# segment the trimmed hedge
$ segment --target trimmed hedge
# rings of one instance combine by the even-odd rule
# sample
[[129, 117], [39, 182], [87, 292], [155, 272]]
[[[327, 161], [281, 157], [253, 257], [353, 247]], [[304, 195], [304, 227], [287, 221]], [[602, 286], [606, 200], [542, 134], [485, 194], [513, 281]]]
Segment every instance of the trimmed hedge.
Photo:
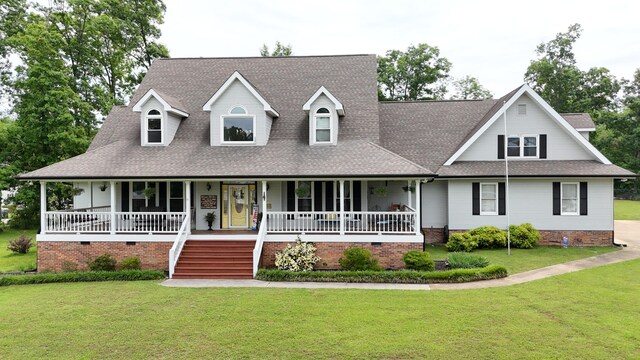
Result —
[[119, 272], [107, 271], [95, 271], [78, 272], [56, 273], [44, 273], [32, 275], [13, 275], [0, 277], [0, 286], [35, 284], [51, 283], [74, 282], [118, 281], [154, 280], [165, 279], [165, 272], [154, 270], [124, 270]]
[[425, 271], [435, 271], [435, 262], [431, 258], [430, 254], [425, 251], [419, 251], [413, 250], [409, 251], [403, 255], [403, 259], [406, 269], [412, 270]]
[[266, 281], [316, 282], [337, 282], [360, 283], [409, 283], [418, 284], [441, 283], [456, 283], [503, 278], [508, 275], [506, 267], [498, 265], [493, 265], [480, 269], [460, 269], [444, 271], [413, 271], [409, 270], [389, 271], [328, 271], [294, 272], [272, 269], [260, 269], [256, 275], [256, 279]]

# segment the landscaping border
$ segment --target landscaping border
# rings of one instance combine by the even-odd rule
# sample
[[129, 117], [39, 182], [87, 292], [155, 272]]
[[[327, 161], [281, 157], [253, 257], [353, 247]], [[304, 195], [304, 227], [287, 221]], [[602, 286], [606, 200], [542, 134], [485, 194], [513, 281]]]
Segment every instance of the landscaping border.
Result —
[[508, 276], [507, 270], [504, 266], [498, 265], [491, 265], [484, 268], [476, 269], [459, 269], [444, 271], [413, 271], [409, 270], [387, 271], [318, 271], [298, 272], [270, 269], [261, 269], [257, 272], [256, 280], [279, 282], [335, 282], [358, 283], [394, 283], [417, 284], [450, 283], [458, 283], [503, 278]]
[[16, 275], [0, 276], [0, 286], [19, 285], [53, 283], [76, 282], [118, 281], [156, 280], [165, 279], [166, 277], [164, 272], [155, 270], [125, 270], [121, 271], [94, 271], [78, 272], [56, 273], [43, 273], [31, 275]]

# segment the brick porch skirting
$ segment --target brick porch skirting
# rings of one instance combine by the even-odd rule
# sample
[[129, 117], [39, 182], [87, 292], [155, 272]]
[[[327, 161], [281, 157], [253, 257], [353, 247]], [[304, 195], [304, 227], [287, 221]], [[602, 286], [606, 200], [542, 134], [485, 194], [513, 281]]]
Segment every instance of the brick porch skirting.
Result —
[[432, 228], [422, 228], [422, 232], [424, 236], [425, 242], [428, 244], [441, 244], [445, 243], [444, 238], [444, 228], [436, 228], [430, 227]]
[[62, 271], [62, 265], [65, 261], [72, 262], [78, 265], [78, 270], [87, 270], [87, 262], [92, 260], [96, 257], [107, 253], [111, 254], [119, 262], [123, 259], [129, 257], [140, 257], [142, 269], [168, 270], [168, 263], [169, 251], [173, 245], [172, 242], [136, 242], [135, 245], [129, 245], [125, 242], [102, 242], [94, 241], [87, 245], [83, 245], [79, 242], [50, 242], [44, 241], [37, 243], [38, 271]]
[[[565, 235], [569, 240], [569, 246], [611, 246], [614, 238], [614, 231], [608, 231], [604, 230], [600, 231], [580, 230], [538, 230], [542, 237], [541, 241], [537, 243], [540, 245], [549, 245], [562, 246], [562, 239]], [[468, 230], [450, 230], [450, 234], [466, 232]]]
[[[373, 245], [369, 243], [335, 242], [317, 242], [313, 244], [317, 249], [316, 253], [321, 259], [316, 265], [316, 269], [339, 269], [340, 267], [338, 260], [342, 257], [345, 250], [352, 246], [364, 248], [370, 251], [374, 257], [378, 258], [379, 264], [386, 269], [395, 269], [404, 268], [404, 264], [402, 257], [405, 253], [411, 250], [422, 250], [423, 243], [408, 243], [404, 242], [390, 243], [376, 243], [379, 245]], [[275, 253], [284, 248], [289, 244], [295, 244], [292, 242], [265, 242], [262, 249], [261, 268], [271, 268], [275, 267]]]

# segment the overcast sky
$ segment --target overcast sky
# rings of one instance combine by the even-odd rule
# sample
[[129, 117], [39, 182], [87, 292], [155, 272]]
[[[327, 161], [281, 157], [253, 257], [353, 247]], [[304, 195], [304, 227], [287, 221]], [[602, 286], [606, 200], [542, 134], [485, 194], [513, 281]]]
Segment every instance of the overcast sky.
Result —
[[585, 69], [596, 66], [608, 68], [617, 77], [630, 78], [635, 70], [640, 67], [640, 2], [632, 0], [624, 1], [477, 1], [301, 1], [249, 1], [165, 0], [167, 7], [161, 40], [169, 49], [172, 57], [204, 57], [257, 56], [262, 43], [272, 47], [276, 40], [292, 45], [295, 55], [368, 54], [383, 54], [390, 49], [405, 50], [410, 44], [427, 43], [440, 49], [441, 55], [453, 62], [451, 76], [460, 77], [468, 74], [479, 78], [480, 82], [497, 96], [503, 95], [523, 82], [523, 76], [538, 44], [554, 39], [556, 33], [566, 31], [570, 24], [579, 23], [583, 26], [583, 32], [574, 49], [579, 67]]

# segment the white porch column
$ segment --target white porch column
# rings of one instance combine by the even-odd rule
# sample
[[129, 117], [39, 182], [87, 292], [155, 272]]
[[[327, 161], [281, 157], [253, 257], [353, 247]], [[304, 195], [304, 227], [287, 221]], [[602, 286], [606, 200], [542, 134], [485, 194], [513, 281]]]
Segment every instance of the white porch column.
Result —
[[421, 181], [416, 179], [415, 184], [416, 203], [415, 210], [416, 214], [415, 223], [415, 231], [416, 235], [420, 235], [421, 233], [420, 225], [421, 221]]
[[185, 210], [186, 214], [187, 228], [186, 230], [187, 234], [191, 234], [191, 181], [185, 181]]
[[267, 217], [267, 181], [262, 181], [262, 216], [261, 223], [266, 221]]
[[407, 186], [407, 190], [408, 198], [407, 203], [410, 208], [413, 208], [412, 203], [412, 193], [410, 190], [411, 184], [411, 180], [408, 180]]
[[111, 221], [110, 222], [110, 233], [115, 235], [116, 231], [116, 213], [115, 215], [116, 207], [116, 188], [115, 186], [116, 182], [114, 181], [110, 181], [110, 213], [111, 211], [110, 217]]
[[339, 182], [340, 200], [340, 234], [344, 236], [345, 230], [345, 223], [344, 202], [344, 180], [340, 180]]
[[47, 231], [47, 222], [46, 217], [47, 207], [46, 186], [46, 182], [44, 181], [40, 181], [40, 204], [41, 222], [40, 226], [41, 230], [40, 233], [44, 235]]

